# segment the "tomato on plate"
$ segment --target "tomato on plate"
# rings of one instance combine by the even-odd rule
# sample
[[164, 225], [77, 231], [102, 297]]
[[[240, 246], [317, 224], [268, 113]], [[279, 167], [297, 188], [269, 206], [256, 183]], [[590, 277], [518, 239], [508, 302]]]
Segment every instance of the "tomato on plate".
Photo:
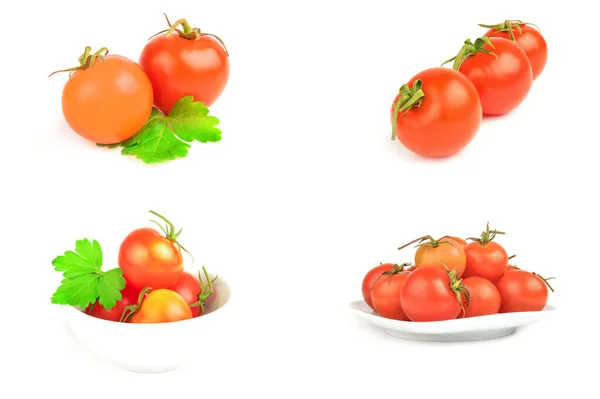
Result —
[[409, 150], [423, 157], [447, 157], [457, 153], [467, 146], [475, 136], [480, 126], [482, 119], [482, 111], [481, 104], [477, 90], [471, 81], [462, 74], [448, 68], [431, 68], [417, 74], [401, 87], [399, 93], [394, 100], [391, 111], [392, 127], [392, 141], [396, 138]]
[[513, 110], [525, 100], [531, 88], [533, 79], [531, 65], [524, 51], [515, 43], [507, 39], [496, 37], [483, 37], [477, 39], [473, 44], [470, 40], [466, 40], [458, 55], [444, 63], [454, 61], [453, 69], [460, 71], [474, 83], [480, 98], [483, 114], [492, 116], [503, 115]]
[[119, 266], [123, 271], [123, 275], [128, 283], [135, 288], [140, 289], [147, 287], [155, 289], [172, 287], [182, 275], [184, 266], [181, 250], [185, 250], [177, 240], [182, 230], [176, 231], [172, 223], [154, 211], [149, 212], [160, 218], [166, 223], [166, 227], [161, 227], [164, 235], [152, 228], [139, 228], [130, 233], [123, 241], [120, 247], [118, 260]]
[[546, 306], [548, 298], [548, 287], [553, 292], [555, 291], [548, 282], [552, 278], [544, 278], [537, 274], [522, 270], [514, 270], [504, 274], [504, 275], [496, 284], [501, 297], [501, 306], [500, 310], [502, 313], [515, 312], [540, 311]]
[[457, 274], [457, 278], [461, 278], [466, 268], [466, 255], [463, 246], [454, 238], [447, 236], [439, 239], [435, 239], [430, 236], [423, 236], [404, 245], [398, 248], [398, 251], [414, 243], [418, 243], [416, 252], [414, 258], [415, 267], [437, 267], [444, 271], [447, 268], [451, 270], [455, 270]]
[[122, 142], [132, 137], [144, 126], [150, 115], [153, 107], [153, 92], [150, 80], [141, 67], [133, 61], [120, 55], [107, 55], [109, 49], [103, 48], [92, 54], [90, 47], [86, 47], [85, 51], [79, 58], [80, 66], [54, 72], [70, 72], [69, 78], [64, 87], [62, 95], [62, 109], [66, 122], [74, 132], [86, 139], [99, 144], [113, 144]]
[[385, 271], [376, 279], [371, 292], [373, 307], [377, 314], [382, 317], [392, 319], [404, 321], [409, 321], [403, 309], [401, 301], [401, 294], [403, 286], [407, 277], [411, 272], [405, 271], [403, 268], [409, 264], [403, 264], [401, 265], [394, 265], [391, 271]]
[[140, 64], [149, 77], [154, 91], [154, 103], [156, 107], [167, 115], [178, 100], [186, 96], [193, 96], [195, 101], [202, 102], [208, 107], [216, 101], [225, 89], [229, 76], [230, 68], [227, 50], [222, 40], [214, 35], [202, 32], [197, 28], [192, 28], [185, 19], [180, 19], [171, 25], [167, 17], [169, 29], [160, 33], [149, 41], [144, 48], [140, 57]]
[[130, 314], [125, 320], [131, 323], [159, 323], [172, 322], [190, 319], [193, 317], [192, 312], [188, 304], [182, 296], [172, 290], [166, 289], [159, 289], [155, 290], [148, 290], [141, 302], [134, 306]]
[[452, 270], [445, 271], [436, 267], [422, 267], [413, 271], [406, 277], [400, 298], [403, 310], [410, 320], [416, 322], [422, 322], [439, 321], [456, 319], [464, 310], [462, 303], [463, 294], [468, 305], [470, 296], [468, 290], [461, 280], [456, 278], [456, 271]]
[[381, 264], [373, 268], [367, 273], [363, 279], [362, 284], [362, 292], [363, 298], [368, 305], [374, 310], [371, 294], [372, 289], [375, 282], [384, 272], [392, 271], [396, 265], [389, 263]]
[[209, 299], [214, 300], [214, 292], [212, 284], [213, 280], [211, 280], [205, 268], [203, 266], [203, 270], [207, 281], [206, 286], [203, 282], [199, 272], [197, 277], [190, 273], [184, 271], [178, 280], [170, 289], [181, 295], [191, 308], [193, 317], [198, 317], [205, 313], [205, 309], [210, 304]]
[[469, 304], [466, 303], [466, 299], [463, 294], [463, 306], [465, 310], [463, 317], [465, 318], [496, 314], [499, 312], [501, 301], [501, 296], [496, 286], [488, 280], [480, 277], [469, 277], [462, 280], [462, 282], [466, 287], [470, 294], [470, 299]]
[[109, 309], [107, 309], [99, 303], [92, 304], [85, 309], [85, 313], [94, 317], [109, 321], [119, 322], [126, 307], [137, 303], [138, 299], [138, 294], [135, 290], [126, 288], [121, 291], [122, 299], [116, 302], [115, 306]]
[[479, 26], [490, 29], [483, 36], [490, 37], [499, 37], [513, 41], [525, 52], [530, 62], [534, 81], [540, 75], [546, 66], [548, 55], [548, 49], [546, 40], [534, 24], [524, 22], [517, 20], [506, 20], [505, 22], [494, 25], [488, 25], [480, 24]]
[[482, 233], [480, 238], [469, 238], [474, 241], [467, 244], [464, 248], [467, 260], [466, 267], [463, 277], [481, 277], [489, 280], [493, 283], [497, 282], [504, 274], [508, 265], [508, 256], [506, 250], [499, 244], [493, 241], [498, 234], [505, 234], [496, 230], [489, 230], [489, 222], [486, 227], [486, 231]]

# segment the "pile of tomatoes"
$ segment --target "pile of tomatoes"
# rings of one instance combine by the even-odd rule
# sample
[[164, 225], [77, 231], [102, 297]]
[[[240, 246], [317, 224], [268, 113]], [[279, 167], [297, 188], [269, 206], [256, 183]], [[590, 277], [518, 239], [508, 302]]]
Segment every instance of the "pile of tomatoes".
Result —
[[499, 313], [541, 311], [546, 305], [549, 293], [548, 289], [554, 291], [548, 282], [552, 278], [544, 278], [536, 273], [523, 270], [509, 264], [510, 259], [504, 247], [494, 240], [496, 236], [505, 233], [495, 230], [489, 230], [489, 224], [479, 238], [463, 239], [448, 235], [437, 240], [427, 235], [398, 248], [402, 249], [417, 242], [417, 249], [414, 256], [414, 266], [409, 263], [399, 264], [386, 263], [375, 267], [367, 273], [362, 282], [362, 294], [365, 301], [379, 316], [396, 320], [418, 322], [430, 322], [491, 315]]
[[180, 99], [189, 96], [208, 107], [214, 103], [224, 90], [229, 78], [229, 55], [224, 43], [218, 36], [202, 32], [197, 28], [191, 27], [184, 18], [171, 24], [167, 17], [169, 28], [152, 37], [142, 50], [138, 63], [122, 55], [109, 55], [106, 47], [94, 52], [88, 46], [78, 60], [80, 65], [51, 73], [69, 72], [69, 79], [63, 89], [62, 108], [65, 119], [71, 129], [81, 136], [97, 144], [111, 145], [124, 142], [134, 136], [148, 121], [154, 106], [166, 116]]
[[177, 241], [181, 230], [176, 231], [172, 223], [158, 213], [150, 211], [167, 223], [160, 232], [153, 228], [143, 227], [132, 231], [122, 242], [119, 252], [118, 263], [126, 283], [121, 293], [122, 297], [114, 306], [108, 309], [96, 302], [84, 310], [86, 314], [109, 321], [136, 323], [158, 323], [179, 321], [201, 316], [205, 313], [205, 309], [213, 304], [215, 297], [215, 288], [212, 284], [216, 278], [211, 280], [205, 268], [203, 268], [204, 276], [198, 273], [198, 277], [184, 270], [184, 263], [182, 253], [185, 249]]
[[[392, 141], [396, 138], [409, 150], [424, 157], [446, 157], [456, 154], [469, 144], [479, 130], [483, 117], [504, 115], [515, 109], [525, 100], [535, 79], [539, 77], [546, 65], [548, 54], [547, 43], [535, 25], [519, 21], [508, 21], [495, 25], [479, 25], [489, 30], [474, 42], [470, 40], [465, 41], [456, 56], [443, 63], [441, 67], [434, 67], [418, 73], [401, 87], [393, 102], [391, 112], [392, 126]], [[442, 66], [449, 62], [454, 62], [451, 69]]]

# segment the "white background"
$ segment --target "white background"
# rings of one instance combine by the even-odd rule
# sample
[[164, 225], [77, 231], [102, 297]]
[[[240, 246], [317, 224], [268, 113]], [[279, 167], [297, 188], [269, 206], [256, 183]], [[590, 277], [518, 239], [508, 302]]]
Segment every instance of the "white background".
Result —
[[[597, 329], [598, 255], [598, 179], [597, 78], [591, 4], [581, 1], [539, 3], [520, 1], [485, 2], [379, 1], [174, 1], [150, 2], [13, 2], [3, 8], [0, 88], [3, 118], [1, 166], [3, 226], [0, 232], [2, 295], [0, 398], [24, 398], [27, 394], [72, 398], [143, 397], [280, 398], [333, 397], [436, 397], [459, 398], [539, 397], [549, 393], [592, 398], [598, 390], [593, 370], [582, 365], [581, 358], [597, 363], [598, 349]], [[149, 209], [163, 213], [184, 230], [181, 240], [201, 262], [233, 283], [234, 298], [221, 340], [188, 343], [206, 346], [206, 357], [195, 366], [160, 375], [133, 374], [113, 367], [81, 350], [66, 329], [61, 311], [48, 302], [60, 279], [49, 262], [82, 237], [99, 239], [105, 250], [105, 267], [115, 267], [119, 243], [131, 229], [148, 225]], [[217, 144], [194, 144], [187, 159], [152, 167], [109, 150], [95, 148], [71, 132], [62, 118], [59, 99], [67, 74], [46, 78], [51, 71], [72, 66], [85, 46], [103, 47], [136, 60], [149, 35], [165, 28], [162, 11], [173, 20], [182, 17], [225, 40], [231, 54], [231, 78], [224, 94], [210, 111], [222, 120], [223, 140]], [[396, 252], [395, 247], [422, 234], [467, 236], [479, 233], [487, 221], [508, 233], [498, 241], [518, 256], [518, 266], [557, 278], [552, 302], [560, 310], [556, 317], [500, 340], [463, 344], [417, 343], [390, 338], [357, 323], [346, 307], [346, 302], [359, 298], [362, 275], [380, 261], [408, 261], [412, 254]], [[464, 40], [485, 33], [476, 23], [496, 23], [510, 17], [538, 23], [549, 44], [549, 62], [524, 103], [509, 116], [485, 121], [473, 142], [459, 155], [439, 162], [416, 158], [390, 139], [389, 108], [399, 86], [421, 70], [434, 66], [456, 54]]]

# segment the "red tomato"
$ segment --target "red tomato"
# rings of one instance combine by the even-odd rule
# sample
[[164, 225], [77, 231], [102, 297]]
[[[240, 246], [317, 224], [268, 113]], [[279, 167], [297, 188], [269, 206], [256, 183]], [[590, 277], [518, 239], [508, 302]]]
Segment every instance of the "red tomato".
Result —
[[144, 126], [152, 111], [153, 97], [151, 82], [140, 66], [128, 58], [118, 55], [105, 55], [108, 51], [105, 47], [93, 54], [88, 46], [80, 58], [80, 66], [57, 72], [70, 71], [71, 75], [64, 87], [62, 97], [62, 108], [65, 119], [72, 130], [82, 137], [95, 143], [104, 144], [113, 144], [122, 142], [130, 138]]
[[179, 321], [193, 318], [192, 312], [186, 301], [177, 293], [171, 290], [165, 289], [159, 289], [149, 292], [144, 298], [136, 312], [130, 317], [129, 322], [134, 323], [159, 323]]
[[[230, 68], [227, 50], [221, 40], [216, 36], [200, 32], [199, 28], [193, 28], [183, 19], [174, 23], [166, 33], [155, 37], [146, 44], [140, 56], [140, 64], [149, 77], [154, 91], [154, 105], [167, 115], [178, 100], [186, 96], [193, 96], [195, 101], [201, 101], [208, 107], [214, 103], [223, 92], [228, 81]], [[182, 26], [183, 31], [176, 28]]]
[[472, 82], [460, 73], [448, 68], [432, 68], [421, 72], [413, 77], [407, 84], [401, 87], [400, 92], [394, 100], [391, 111], [393, 128], [392, 140], [396, 137], [408, 150], [425, 157], [445, 157], [453, 155], [462, 150], [473, 139], [479, 128], [482, 120], [482, 109], [478, 93]]
[[473, 82], [478, 91], [481, 102], [482, 110], [484, 115], [503, 115], [515, 109], [526, 98], [532, 85], [533, 77], [530, 62], [525, 53], [517, 44], [506, 39], [494, 37], [490, 38], [485, 37], [476, 40], [474, 44], [468, 40], [454, 60], [453, 68], [460, 71]]
[[548, 297], [548, 288], [554, 291], [547, 281], [552, 278], [545, 279], [535, 273], [529, 272], [522, 270], [514, 270], [505, 274], [496, 284], [501, 297], [501, 313], [515, 312], [542, 311], [546, 305]]
[[154, 229], [150, 228], [140, 228], [133, 231], [125, 238], [120, 247], [118, 262], [126, 280], [132, 287], [140, 290], [146, 287], [150, 287], [154, 289], [168, 288], [177, 282], [183, 272], [183, 260], [180, 246], [177, 239], [181, 231], [177, 232], [171, 222], [155, 212], [150, 211], [167, 223], [167, 227], [163, 229], [165, 234], [163, 235]]
[[85, 309], [85, 313], [90, 315], [94, 317], [110, 321], [119, 322], [126, 306], [136, 304], [138, 300], [138, 295], [132, 290], [128, 290], [127, 288], [121, 291], [122, 299], [118, 301], [115, 306], [109, 309], [104, 308], [100, 303], [96, 303], [92, 305]]
[[463, 304], [465, 311], [464, 316], [465, 318], [495, 314], [499, 312], [501, 301], [500, 293], [495, 285], [488, 280], [480, 277], [469, 277], [462, 280], [462, 282], [467, 288], [470, 295], [469, 302], [467, 305], [467, 300], [463, 294]]
[[485, 34], [486, 37], [499, 37], [514, 41], [526, 54], [531, 64], [533, 79], [534, 80], [541, 74], [544, 69], [547, 62], [548, 52], [547, 43], [539, 30], [521, 21], [510, 21], [508, 20], [503, 23], [495, 25], [479, 25], [483, 27], [490, 28]]
[[371, 297], [371, 291], [375, 282], [384, 272], [391, 271], [395, 265], [390, 263], [386, 263], [375, 267], [368, 272], [363, 279], [362, 284], [362, 292], [363, 298], [368, 305], [374, 310], [373, 303]]
[[417, 322], [424, 322], [448, 320], [457, 318], [463, 310], [461, 294], [468, 296], [468, 291], [462, 282], [456, 278], [456, 271], [450, 271], [447, 272], [439, 268], [426, 267], [424, 268], [418, 268], [410, 273], [406, 278], [399, 298], [406, 316], [412, 321]]
[[372, 289], [371, 295], [374, 309], [381, 317], [398, 320], [409, 321], [403, 309], [400, 297], [401, 292], [406, 279], [410, 272], [404, 270], [405, 264], [399, 266], [395, 265], [392, 270], [383, 272], [375, 282]]
[[481, 277], [489, 280], [493, 283], [497, 282], [504, 274], [508, 265], [508, 256], [506, 250], [499, 244], [493, 241], [497, 234], [505, 234], [496, 230], [490, 231], [489, 223], [479, 239], [471, 239], [475, 241], [468, 243], [464, 248], [467, 260], [464, 277]]
[[[215, 292], [211, 282], [207, 283], [201, 282], [199, 274], [198, 278], [190, 273], [184, 271], [179, 279], [170, 289], [181, 295], [190, 306], [192, 311], [193, 317], [197, 317], [202, 315], [204, 310], [214, 301]], [[209, 278], [206, 274], [206, 281], [209, 282]]]
[[455, 270], [459, 279], [464, 272], [466, 265], [466, 256], [462, 246], [449, 237], [445, 237], [436, 240], [430, 236], [424, 236], [398, 248], [399, 250], [418, 242], [418, 248], [415, 254], [414, 259], [416, 268], [423, 267], [438, 267], [445, 271], [446, 269]]

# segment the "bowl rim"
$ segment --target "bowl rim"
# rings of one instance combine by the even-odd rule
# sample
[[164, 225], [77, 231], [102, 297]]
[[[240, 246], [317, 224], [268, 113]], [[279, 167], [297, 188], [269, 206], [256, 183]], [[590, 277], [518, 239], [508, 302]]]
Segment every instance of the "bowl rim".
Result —
[[[211, 312], [195, 318], [170, 322], [152, 323], [127, 323], [97, 318], [84, 313], [80, 308], [73, 306], [66, 306], [68, 312], [71, 317], [76, 317], [94, 323], [101, 323], [105, 325], [118, 326], [123, 326], [118, 328], [155, 328], [172, 328], [169, 326], [178, 325], [176, 326], [188, 325], [192, 323], [198, 323], [207, 318], [213, 316], [210, 320], [214, 319], [216, 313], [222, 314], [223, 308], [229, 308], [228, 306], [232, 300], [233, 294], [229, 281], [220, 274], [209, 272], [209, 275], [214, 275], [227, 286], [229, 293], [229, 297], [225, 303], [220, 307]], [[192, 272], [195, 270], [184, 269], [184, 271]]]

